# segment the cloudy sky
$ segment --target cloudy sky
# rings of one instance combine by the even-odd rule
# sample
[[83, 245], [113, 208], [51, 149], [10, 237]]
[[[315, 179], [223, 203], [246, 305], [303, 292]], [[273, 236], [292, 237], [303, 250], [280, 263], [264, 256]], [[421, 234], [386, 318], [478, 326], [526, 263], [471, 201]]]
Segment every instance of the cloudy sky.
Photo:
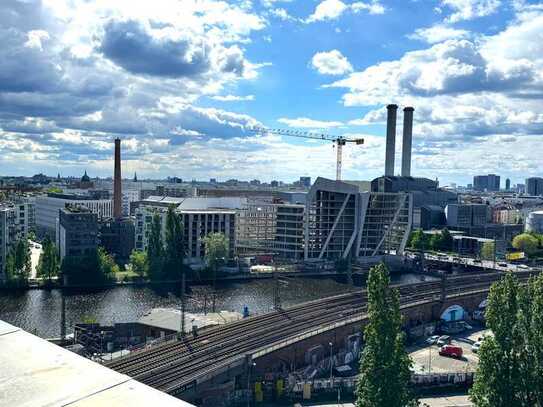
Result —
[[[384, 172], [385, 104], [392, 103], [415, 106], [413, 174], [440, 179], [442, 184], [471, 182], [473, 174], [494, 172], [520, 183], [528, 175], [543, 175], [543, 2], [522, 0], [168, 0], [0, 0], [0, 175], [46, 173], [78, 176], [86, 169], [91, 176], [109, 176], [112, 172], [112, 138], [122, 138], [125, 176], [136, 171], [140, 177], [178, 176], [184, 179], [232, 178], [291, 181], [302, 175], [335, 177], [335, 151], [330, 143], [251, 132], [253, 127], [292, 128], [367, 139], [364, 146], [347, 146], [344, 155], [344, 179], [370, 179]], [[397, 172], [399, 167], [401, 143], [397, 143]], [[397, 139], [401, 139], [401, 118], [399, 114]]]

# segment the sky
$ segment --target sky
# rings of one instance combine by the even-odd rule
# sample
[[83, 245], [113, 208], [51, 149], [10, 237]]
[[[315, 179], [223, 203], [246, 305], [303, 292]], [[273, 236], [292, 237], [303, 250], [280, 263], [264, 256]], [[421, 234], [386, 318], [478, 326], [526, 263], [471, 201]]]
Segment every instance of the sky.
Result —
[[124, 176], [137, 172], [139, 178], [179, 177], [185, 179], [295, 180], [302, 176], [335, 178], [335, 151], [332, 143], [253, 131], [258, 127], [294, 129], [366, 140], [364, 145], [348, 145], [344, 148], [343, 179], [369, 180], [384, 173], [384, 138], [387, 103], [398, 103], [396, 172], [400, 172], [402, 107], [414, 106], [413, 154], [412, 175], [439, 179], [441, 185], [470, 183], [474, 174], [496, 173], [519, 184], [528, 176], [543, 176], [543, 2], [522, 0], [148, 0], [1, 0], [0, 11], [0, 175], [30, 175], [42, 172], [49, 175], [78, 176], [86, 170], [90, 176], [110, 177], [113, 171], [113, 138], [122, 138]]

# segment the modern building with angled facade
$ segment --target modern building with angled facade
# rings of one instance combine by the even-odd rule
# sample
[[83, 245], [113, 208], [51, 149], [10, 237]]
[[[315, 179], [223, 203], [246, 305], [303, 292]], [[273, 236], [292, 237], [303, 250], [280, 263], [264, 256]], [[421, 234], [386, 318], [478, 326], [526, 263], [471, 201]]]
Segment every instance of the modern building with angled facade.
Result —
[[411, 229], [412, 213], [412, 195], [405, 192], [394, 193], [365, 191], [361, 192], [358, 186], [344, 182], [325, 179], [318, 177], [309, 193], [306, 206], [304, 258], [308, 261], [333, 260], [380, 255], [386, 253], [400, 253], [404, 250]]

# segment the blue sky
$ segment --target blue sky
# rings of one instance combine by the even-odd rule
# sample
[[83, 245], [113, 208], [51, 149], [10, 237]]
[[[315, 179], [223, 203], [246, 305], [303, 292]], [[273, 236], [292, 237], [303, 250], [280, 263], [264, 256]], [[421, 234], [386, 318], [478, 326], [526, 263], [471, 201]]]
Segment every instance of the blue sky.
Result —
[[[268, 134], [255, 134], [249, 129], [260, 126], [302, 129], [367, 139], [364, 146], [347, 146], [344, 155], [344, 179], [371, 179], [384, 173], [385, 104], [415, 107], [413, 175], [439, 178], [442, 184], [471, 182], [473, 174], [494, 172], [520, 183], [526, 176], [543, 175], [541, 138], [543, 126], [543, 2], [520, 0], [348, 0], [157, 0], [150, 2], [91, 0], [3, 0], [0, 11], [0, 99], [0, 175], [38, 173], [79, 175], [86, 169], [92, 177], [112, 175], [112, 138], [122, 137], [125, 175], [137, 171], [140, 177], [178, 176], [184, 179], [230, 178], [292, 181], [302, 175], [335, 177], [335, 153], [331, 144]], [[398, 115], [397, 172], [400, 158], [402, 114]]]

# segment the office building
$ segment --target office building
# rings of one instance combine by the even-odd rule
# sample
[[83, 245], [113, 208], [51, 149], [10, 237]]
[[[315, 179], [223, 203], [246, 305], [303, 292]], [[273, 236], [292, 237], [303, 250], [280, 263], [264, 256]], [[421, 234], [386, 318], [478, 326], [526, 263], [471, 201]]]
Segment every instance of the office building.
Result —
[[334, 181], [318, 177], [308, 195], [306, 207], [304, 260], [334, 260], [378, 255], [386, 253], [403, 253], [410, 232], [412, 215], [412, 195], [406, 193], [360, 192], [359, 186], [339, 181]]
[[183, 234], [185, 242], [187, 255], [186, 262], [194, 264], [201, 263], [205, 256], [205, 251], [204, 238], [210, 234], [215, 233], [222, 233], [228, 239], [228, 258], [234, 258], [236, 243], [236, 214], [235, 210], [215, 209], [208, 210], [181, 210], [178, 212], [181, 217], [183, 228]]
[[304, 187], [305, 188], [310, 188], [311, 186], [311, 177], [303, 176], [305, 177], [300, 177], [299, 182], [300, 186]]
[[525, 184], [526, 188], [526, 192], [528, 195], [535, 196], [542, 196], [543, 194], [543, 178], [537, 177], [532, 177], [527, 179]]
[[292, 203], [288, 200], [273, 199], [268, 201], [260, 200], [247, 200], [246, 204], [239, 211], [237, 234], [237, 253], [245, 256], [260, 255], [269, 255], [282, 260], [299, 260], [303, 259], [304, 235], [304, 219], [305, 205]]
[[534, 211], [529, 214], [526, 220], [526, 231], [529, 232], [533, 232], [541, 234], [543, 234], [543, 211]]
[[68, 205], [74, 206], [85, 207], [93, 213], [97, 215], [98, 219], [113, 217], [113, 201], [109, 199], [94, 199], [87, 195], [61, 194], [49, 193], [46, 195], [35, 197], [35, 214], [36, 230], [39, 235], [48, 235], [54, 238], [59, 215], [59, 210], [64, 208]]
[[448, 204], [445, 209], [447, 224], [448, 228], [467, 228], [486, 225], [489, 220], [489, 209], [487, 205], [483, 204]]
[[507, 178], [505, 183], [505, 187], [506, 191], [510, 191], [511, 189], [511, 180], [508, 178]]
[[104, 248], [107, 252], [113, 256], [117, 264], [123, 265], [128, 263], [130, 255], [134, 249], [135, 239], [135, 227], [134, 220], [128, 217], [117, 219], [102, 219], [99, 223], [99, 245]]
[[126, 189], [122, 191], [122, 216], [125, 217], [130, 215], [130, 211], [131, 203], [133, 202], [137, 202], [141, 200], [141, 197], [140, 190], [126, 190]]
[[69, 205], [59, 210], [57, 233], [57, 245], [61, 260], [66, 256], [72, 256], [77, 257], [89, 255], [95, 252], [98, 246], [98, 215], [84, 206]]
[[18, 201], [20, 202], [8, 202], [0, 203], [0, 281], [5, 280], [5, 270], [7, 257], [19, 239], [27, 239], [29, 230], [32, 230], [33, 205], [31, 203]]
[[500, 190], [500, 176], [493, 174], [486, 175], [482, 175], [474, 176], [473, 189], [477, 191], [482, 191], [495, 192]]
[[[189, 210], [177, 209], [176, 213], [181, 216], [186, 254], [185, 262], [189, 264], [202, 264], [205, 254], [204, 239], [208, 234], [215, 233], [223, 233], [229, 241], [229, 258], [234, 257], [236, 244], [236, 211], [224, 209], [197, 209]], [[157, 214], [160, 218], [162, 234], [162, 238], [165, 239], [166, 227], [167, 208], [156, 206], [142, 206], [136, 209], [135, 237], [135, 241], [134, 245], [136, 250], [147, 250], [153, 217]]]

